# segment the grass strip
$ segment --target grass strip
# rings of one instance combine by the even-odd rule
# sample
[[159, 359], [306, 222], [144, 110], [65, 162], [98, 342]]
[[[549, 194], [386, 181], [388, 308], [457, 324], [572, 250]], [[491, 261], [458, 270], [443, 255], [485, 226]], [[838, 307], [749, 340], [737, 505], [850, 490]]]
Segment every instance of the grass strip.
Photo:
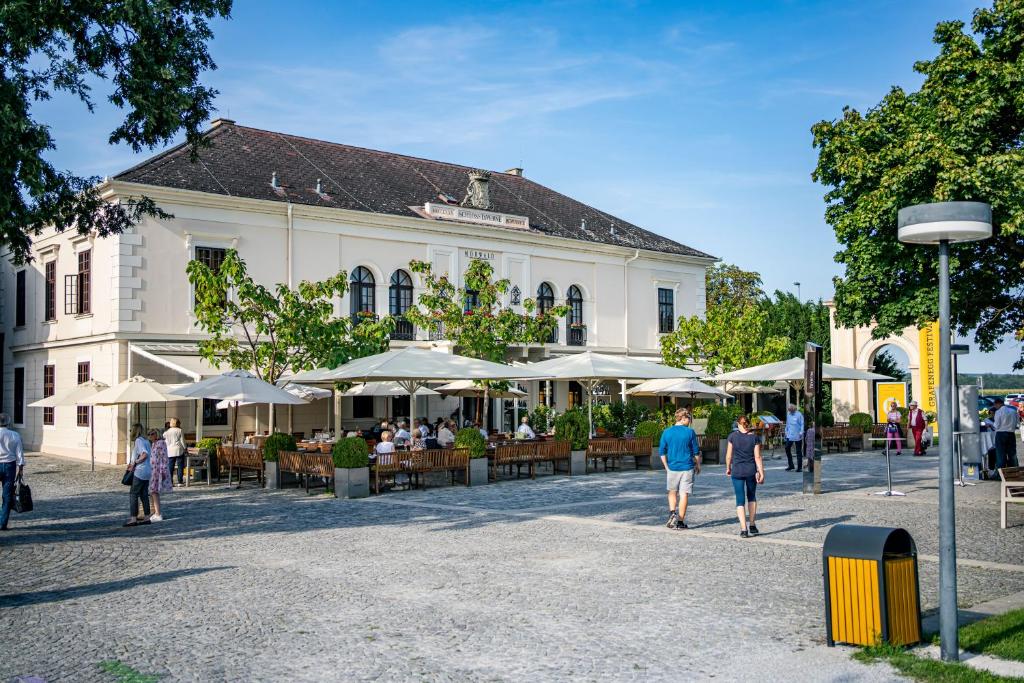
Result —
[[971, 652], [987, 654], [1009, 660], [1024, 661], [1024, 608], [1001, 615], [990, 617], [960, 628], [959, 633], [960, 648]]
[[902, 647], [882, 643], [860, 649], [852, 655], [854, 659], [866, 663], [887, 662], [899, 673], [913, 680], [929, 683], [1024, 683], [1024, 679], [999, 676], [983, 670], [977, 670], [960, 663], [953, 663], [927, 658], [918, 657]]

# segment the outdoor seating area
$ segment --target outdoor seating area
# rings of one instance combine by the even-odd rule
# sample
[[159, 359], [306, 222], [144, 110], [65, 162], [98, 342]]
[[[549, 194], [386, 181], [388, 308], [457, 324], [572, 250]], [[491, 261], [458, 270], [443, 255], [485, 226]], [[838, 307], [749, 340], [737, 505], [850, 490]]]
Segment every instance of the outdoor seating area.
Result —
[[489, 454], [489, 475], [491, 480], [497, 480], [500, 470], [504, 467], [510, 476], [514, 467], [517, 479], [522, 475], [522, 467], [526, 467], [528, 476], [532, 479], [536, 478], [539, 463], [550, 463], [552, 474], [559, 474], [559, 464], [566, 464], [563, 472], [571, 476], [573, 472], [570, 465], [571, 451], [569, 442], [556, 440], [535, 440], [527, 442], [522, 441], [499, 444], [494, 447], [493, 455]]

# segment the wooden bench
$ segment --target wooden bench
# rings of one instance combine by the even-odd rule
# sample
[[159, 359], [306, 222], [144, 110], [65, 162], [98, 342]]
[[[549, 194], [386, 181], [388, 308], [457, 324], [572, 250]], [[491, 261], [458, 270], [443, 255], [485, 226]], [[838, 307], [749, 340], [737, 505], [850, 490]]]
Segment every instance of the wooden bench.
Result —
[[228, 470], [228, 483], [230, 487], [233, 470], [238, 469], [238, 487], [241, 487], [243, 471], [252, 471], [256, 473], [256, 477], [261, 487], [264, 485], [264, 464], [262, 450], [254, 448], [243, 448], [235, 446], [219, 446], [218, 451], [218, 460], [221, 466], [226, 466]]
[[310, 489], [310, 478], [319, 479], [321, 483], [314, 485], [327, 487], [329, 480], [331, 489], [335, 490], [333, 456], [320, 453], [297, 452], [279, 451], [279, 473], [291, 473], [301, 477], [307, 493]]
[[871, 449], [884, 448], [886, 442], [887, 432], [886, 433], [887, 423], [873, 423], [871, 430]]
[[[652, 457], [652, 439], [647, 437], [620, 438], [620, 451], [623, 457], [632, 457], [634, 460], [635, 469], [639, 470], [641, 459], [646, 458], [650, 469], [654, 469], [654, 460]], [[657, 460], [660, 467], [660, 455]]]
[[834, 446], [838, 452], [842, 452], [844, 448], [848, 451], [852, 449], [853, 444], [857, 444], [858, 449], [862, 448], [863, 441], [862, 436], [863, 433], [860, 427], [841, 426], [839, 427], [821, 427], [821, 433], [822, 447], [829, 453]]
[[1005, 467], [998, 470], [1001, 480], [1000, 489], [1000, 529], [1007, 529], [1007, 524], [1006, 520], [1008, 508], [1011, 503], [1024, 504], [1024, 467]]
[[497, 479], [498, 467], [508, 467], [510, 475], [513, 465], [516, 469], [516, 477], [521, 476], [521, 467], [526, 465], [531, 478], [535, 478], [535, 470], [536, 444], [511, 444], [497, 445], [491, 458], [490, 477], [493, 481]]
[[698, 444], [701, 452], [702, 462], [711, 463], [710, 456], [713, 456], [715, 463], [719, 463], [719, 446], [720, 442], [723, 437], [713, 434], [698, 435]]
[[432, 449], [417, 451], [399, 451], [389, 454], [378, 455], [371, 467], [374, 483], [374, 493], [379, 494], [382, 480], [386, 481], [389, 477], [393, 479], [397, 474], [405, 474], [419, 481], [419, 475], [431, 472], [449, 472], [453, 479], [456, 472], [464, 472], [466, 485], [469, 486], [469, 450], [464, 448], [458, 449]]
[[621, 447], [622, 449], [621, 439], [615, 438], [598, 438], [589, 440], [586, 456], [589, 472], [589, 463], [593, 459], [595, 470], [598, 459], [603, 461], [605, 472], [609, 469], [609, 462], [611, 460], [613, 469], [618, 469], [617, 461], [621, 460], [622, 454]]
[[[565, 472], [571, 476], [571, 444], [569, 441], [557, 440], [548, 440], [534, 444], [535, 448], [534, 463], [551, 462], [553, 474], [559, 472], [559, 463], [565, 463]], [[534, 466], [534, 476], [536, 471], [536, 466]]]

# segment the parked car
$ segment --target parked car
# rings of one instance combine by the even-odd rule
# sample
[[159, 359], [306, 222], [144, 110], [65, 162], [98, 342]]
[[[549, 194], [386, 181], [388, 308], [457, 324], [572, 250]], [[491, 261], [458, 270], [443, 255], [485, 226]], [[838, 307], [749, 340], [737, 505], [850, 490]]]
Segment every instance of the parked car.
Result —
[[1010, 405], [1016, 408], [1020, 408], [1023, 403], [1024, 405], [1024, 394], [1020, 393], [1012, 393], [1006, 395], [1005, 400], [1006, 404]]

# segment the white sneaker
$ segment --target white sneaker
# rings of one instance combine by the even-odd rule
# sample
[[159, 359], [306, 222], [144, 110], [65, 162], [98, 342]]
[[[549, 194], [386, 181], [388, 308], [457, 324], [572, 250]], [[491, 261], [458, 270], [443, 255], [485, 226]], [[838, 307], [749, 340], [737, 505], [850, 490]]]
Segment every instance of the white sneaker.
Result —
[[153, 522], [159, 522], [163, 521], [163, 517], [162, 516], [158, 514], [154, 514], [148, 519]]

